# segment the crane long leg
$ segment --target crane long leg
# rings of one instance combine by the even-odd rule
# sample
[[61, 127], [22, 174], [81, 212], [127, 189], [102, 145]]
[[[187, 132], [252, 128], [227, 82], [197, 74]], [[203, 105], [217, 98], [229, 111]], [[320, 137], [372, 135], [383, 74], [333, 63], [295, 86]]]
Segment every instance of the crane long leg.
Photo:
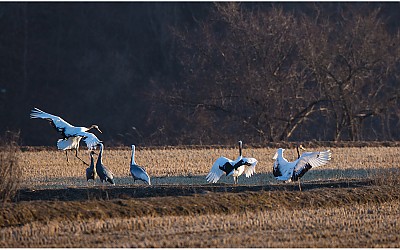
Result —
[[300, 178], [298, 180], [299, 187], [300, 193], [302, 191], [301, 187]]
[[78, 159], [82, 161], [85, 165], [89, 166], [89, 164], [84, 161], [78, 156], [76, 156]]
[[78, 155], [78, 151], [76, 148], [76, 154], [74, 155], [86, 165], [89, 166], [89, 164], [82, 160]]
[[[75, 156], [86, 165], [89, 166], [89, 164], [84, 161], [78, 156], [77, 151], [76, 152]], [[68, 150], [65, 150], [67, 162], [69, 162], [68, 156], [68, 152], [67, 154]]]

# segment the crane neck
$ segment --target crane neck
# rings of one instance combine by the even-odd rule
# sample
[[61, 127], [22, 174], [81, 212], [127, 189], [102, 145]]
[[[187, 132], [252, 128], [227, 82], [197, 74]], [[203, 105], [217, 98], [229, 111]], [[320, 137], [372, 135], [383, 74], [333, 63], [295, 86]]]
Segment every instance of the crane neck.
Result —
[[103, 148], [103, 144], [100, 144], [100, 150], [97, 162], [100, 162], [102, 165], [102, 160]]
[[237, 142], [239, 143], [239, 157], [243, 156], [242, 155], [242, 141]]
[[91, 168], [95, 167], [94, 166], [94, 160], [92, 152], [90, 155], [91, 159], [90, 169]]
[[131, 165], [135, 164], [136, 166], [135, 157], [135, 147], [132, 147], [131, 161]]

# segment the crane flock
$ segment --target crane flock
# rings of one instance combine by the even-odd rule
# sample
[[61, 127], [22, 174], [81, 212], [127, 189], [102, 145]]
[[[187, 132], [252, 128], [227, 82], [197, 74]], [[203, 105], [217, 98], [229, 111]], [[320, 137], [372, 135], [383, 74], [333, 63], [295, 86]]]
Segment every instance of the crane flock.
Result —
[[[77, 127], [70, 124], [58, 116], [47, 113], [37, 108], [31, 110], [30, 119], [44, 119], [50, 122], [51, 126], [62, 136], [57, 141], [57, 148], [66, 152], [67, 161], [69, 163], [67, 150], [75, 150], [75, 156], [85, 164], [89, 166], [86, 170], [86, 177], [87, 181], [96, 179], [97, 175], [102, 183], [107, 182], [115, 186], [114, 175], [110, 169], [104, 165], [102, 160], [104, 152], [104, 143], [98, 139], [96, 135], [88, 131], [94, 129], [101, 133], [103, 133], [96, 124], [89, 127]], [[301, 145], [296, 145], [297, 157], [296, 161], [290, 162], [284, 158], [283, 153], [285, 149], [279, 148], [276, 152], [273, 158], [275, 160], [272, 167], [272, 173], [276, 180], [285, 182], [298, 181], [299, 189], [301, 192], [301, 185], [300, 180], [310, 169], [327, 164], [331, 159], [332, 154], [330, 150], [314, 152], [305, 152], [300, 155], [299, 149], [304, 150], [306, 149]], [[248, 178], [256, 173], [255, 168], [258, 162], [255, 158], [242, 156], [243, 145], [242, 141], [238, 141], [239, 156], [234, 160], [222, 156], [215, 160], [209, 172], [206, 177], [206, 181], [210, 183], [216, 183], [224, 175], [233, 177], [234, 184], [238, 185], [238, 177], [244, 174]], [[131, 150], [130, 173], [135, 181], [140, 180], [146, 184], [151, 185], [150, 177], [145, 168], [136, 164], [135, 159], [135, 145], [131, 145]], [[88, 164], [78, 156], [79, 145], [81, 140], [85, 142], [88, 149], [90, 158], [90, 165]], [[99, 152], [96, 164], [94, 164], [94, 158], [96, 147], [99, 147]]]

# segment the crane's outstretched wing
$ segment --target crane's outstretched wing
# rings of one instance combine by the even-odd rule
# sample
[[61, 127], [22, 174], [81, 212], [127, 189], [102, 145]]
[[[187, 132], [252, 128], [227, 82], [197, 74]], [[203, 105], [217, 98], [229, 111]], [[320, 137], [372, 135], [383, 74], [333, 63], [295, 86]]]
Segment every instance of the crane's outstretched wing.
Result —
[[78, 132], [80, 133], [76, 133], [75, 136], [81, 136], [86, 144], [89, 150], [95, 149], [97, 145], [101, 143], [101, 142], [94, 134], [87, 132]]
[[245, 168], [244, 172], [246, 177], [248, 178], [252, 176], [255, 172], [255, 167], [258, 162], [255, 158], [241, 158], [244, 160], [245, 164]]
[[138, 179], [143, 181], [147, 183], [149, 185], [151, 185], [150, 177], [149, 176], [145, 170], [141, 167], [137, 165], [133, 164], [132, 164], [130, 168], [131, 175], [132, 175], [134, 179]]
[[292, 178], [294, 180], [296, 180], [304, 175], [307, 171], [313, 167], [317, 167], [322, 166], [328, 163], [331, 159], [331, 154], [330, 150], [326, 150], [328, 151], [313, 152], [309, 152], [303, 153], [296, 163], [294, 167], [294, 174]]
[[219, 157], [214, 163], [210, 171], [206, 177], [206, 180], [210, 183], [216, 183], [225, 172], [219, 168], [222, 167], [227, 163], [231, 162], [231, 160], [225, 157]]
[[64, 135], [66, 128], [70, 128], [73, 127], [73, 126], [61, 118], [61, 117], [50, 114], [43, 111], [37, 108], [35, 108], [31, 110], [30, 118], [33, 119], [37, 118], [44, 119], [50, 121], [51, 124], [56, 130]]

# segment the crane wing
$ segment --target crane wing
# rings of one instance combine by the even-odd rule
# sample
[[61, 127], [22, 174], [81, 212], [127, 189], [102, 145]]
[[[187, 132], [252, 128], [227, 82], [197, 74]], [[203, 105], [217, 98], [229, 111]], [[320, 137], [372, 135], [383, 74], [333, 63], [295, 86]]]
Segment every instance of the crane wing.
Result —
[[296, 180], [304, 175], [307, 171], [313, 167], [317, 167], [322, 166], [328, 163], [331, 159], [331, 154], [330, 150], [326, 150], [328, 151], [313, 152], [309, 152], [303, 153], [299, 159], [297, 161], [294, 168], [294, 175], [292, 179]]
[[282, 181], [286, 181], [290, 179], [292, 177], [294, 169], [295, 164], [291, 162], [287, 162], [286, 160], [282, 158], [282, 159], [277, 158], [273, 166], [273, 174], [276, 179]]
[[247, 178], [251, 177], [255, 172], [255, 167], [258, 162], [255, 158], [242, 158], [245, 162], [245, 168], [244, 172]]
[[99, 168], [96, 164], [96, 171], [100, 178], [101, 178], [102, 176], [105, 181], [112, 180], [113, 180], [113, 175], [114, 175], [112, 171], [110, 169], [103, 165], [100, 167]]
[[48, 120], [57, 131], [64, 134], [65, 130], [68, 128], [74, 127], [73, 126], [61, 118], [61, 117], [50, 114], [43, 111], [37, 108], [35, 108], [31, 110], [30, 118], [33, 119], [38, 118]]
[[219, 157], [214, 163], [210, 171], [206, 177], [206, 180], [210, 183], [216, 183], [225, 172], [219, 168], [225, 165], [224, 164], [231, 162], [231, 160], [225, 157]]
[[[278, 180], [282, 180], [285, 181], [289, 179], [290, 178], [292, 171], [283, 171], [282, 166], [282, 164], [279, 164], [278, 157], [278, 152], [276, 152], [273, 157], [274, 158], [271, 158], [275, 160], [273, 166], [273, 173], [274, 177]], [[285, 162], [284, 160], [283, 162]], [[289, 175], [290, 173], [290, 176]]]
[[151, 185], [150, 178], [146, 171], [141, 167], [133, 164], [130, 168], [131, 175], [132, 175], [134, 179], [138, 179], [144, 181], [148, 184]]
[[98, 144], [102, 142], [93, 134], [88, 132], [80, 132], [75, 135], [75, 136], [79, 136], [83, 137], [83, 140], [86, 144], [89, 150], [94, 149], [95, 149]]

